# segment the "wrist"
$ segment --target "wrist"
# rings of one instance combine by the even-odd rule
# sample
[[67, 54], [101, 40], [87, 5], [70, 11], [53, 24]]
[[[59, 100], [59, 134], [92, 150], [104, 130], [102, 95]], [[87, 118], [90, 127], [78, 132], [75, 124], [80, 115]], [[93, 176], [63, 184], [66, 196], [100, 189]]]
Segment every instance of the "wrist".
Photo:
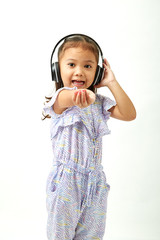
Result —
[[106, 84], [106, 87], [110, 88], [109, 89], [115, 86], [116, 84], [117, 86], [117, 82], [118, 83], [116, 79], [114, 79], [110, 81]]

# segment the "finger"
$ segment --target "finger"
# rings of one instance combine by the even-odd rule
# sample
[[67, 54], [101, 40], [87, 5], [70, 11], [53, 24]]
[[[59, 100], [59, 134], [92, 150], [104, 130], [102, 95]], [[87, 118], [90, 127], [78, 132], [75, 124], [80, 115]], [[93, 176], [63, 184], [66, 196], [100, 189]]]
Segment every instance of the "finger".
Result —
[[81, 105], [82, 107], [86, 107], [87, 106], [86, 102], [85, 91], [87, 90], [82, 90], [81, 93]]
[[111, 68], [109, 63], [105, 57], [104, 62], [109, 68]]
[[109, 66], [107, 66], [104, 62], [103, 65], [105, 69], [105, 71], [109, 71], [110, 70]]
[[82, 102], [85, 103], [86, 101], [86, 90], [82, 90]]
[[83, 91], [80, 91], [80, 104], [83, 105]]
[[78, 91], [78, 93], [76, 99], [76, 104], [79, 105], [81, 104], [81, 91]]
[[86, 102], [88, 106], [89, 100], [89, 93], [88, 95], [87, 91], [85, 91]]
[[88, 106], [87, 95], [88, 97], [87, 93], [86, 89], [85, 91], [84, 89], [84, 100], [83, 104], [86, 108]]

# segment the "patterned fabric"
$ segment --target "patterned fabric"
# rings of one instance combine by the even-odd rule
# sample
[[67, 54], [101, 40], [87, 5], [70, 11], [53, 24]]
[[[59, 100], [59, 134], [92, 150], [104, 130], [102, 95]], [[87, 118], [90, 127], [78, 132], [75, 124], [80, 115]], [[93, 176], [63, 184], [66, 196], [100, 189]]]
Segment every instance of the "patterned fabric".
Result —
[[52, 107], [60, 91], [64, 89], [73, 90], [77, 89], [77, 87], [71, 88], [65, 87], [58, 90], [52, 98], [50, 102], [45, 105], [44, 111], [51, 116], [51, 120], [50, 131], [54, 158], [53, 159], [53, 168], [50, 173], [47, 182], [47, 203], [48, 217], [47, 234], [49, 240], [61, 240], [65, 239], [69, 240], [92, 239], [102, 239], [104, 235], [106, 218], [107, 202], [107, 197], [110, 187], [106, 181], [106, 177], [101, 164], [102, 158], [102, 136], [109, 134], [110, 132], [107, 125], [107, 121], [111, 115], [108, 109], [116, 105], [116, 102], [99, 94], [96, 94], [96, 99], [94, 103], [87, 107], [82, 109], [76, 106], [68, 108], [61, 114], [57, 114], [54, 112]]

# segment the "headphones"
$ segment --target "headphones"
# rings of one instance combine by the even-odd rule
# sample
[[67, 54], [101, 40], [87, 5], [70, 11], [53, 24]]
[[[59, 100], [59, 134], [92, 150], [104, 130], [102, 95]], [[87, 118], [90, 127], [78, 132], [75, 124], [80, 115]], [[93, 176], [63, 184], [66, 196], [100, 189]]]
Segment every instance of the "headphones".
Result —
[[52, 64], [53, 55], [58, 45], [64, 40], [71, 37], [77, 36], [81, 36], [86, 37], [93, 41], [96, 45], [101, 55], [102, 61], [102, 66], [101, 68], [98, 64], [97, 67], [94, 80], [92, 84], [93, 85], [99, 84], [100, 82], [103, 78], [104, 74], [104, 70], [105, 70], [103, 66], [104, 59], [103, 58], [103, 54], [101, 49], [97, 42], [95, 40], [88, 36], [83, 34], [71, 34], [69, 35], [68, 35], [64, 37], [60, 40], [58, 42], [55, 46], [52, 52], [51, 57], [50, 63], [51, 71], [52, 81], [56, 81], [58, 83], [62, 82], [61, 76], [60, 73], [59, 63], [57, 62], [53, 62]]

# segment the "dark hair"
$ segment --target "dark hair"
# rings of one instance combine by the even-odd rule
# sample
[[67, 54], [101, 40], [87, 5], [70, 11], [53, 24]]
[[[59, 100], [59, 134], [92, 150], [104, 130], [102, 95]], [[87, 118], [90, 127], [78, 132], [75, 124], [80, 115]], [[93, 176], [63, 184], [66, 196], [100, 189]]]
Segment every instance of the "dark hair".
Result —
[[[97, 46], [96, 43], [86, 36], [77, 35], [75, 36], [69, 37], [64, 40], [63, 44], [59, 47], [58, 52], [58, 60], [59, 62], [64, 53], [66, 49], [71, 48], [77, 47], [81, 47], [85, 50], [89, 50], [94, 53], [94, 54], [98, 65], [99, 57], [99, 51]], [[59, 83], [55, 83], [56, 87], [56, 91], [60, 88], [64, 87], [63, 83], [61, 80]], [[94, 92], [95, 94], [97, 91], [97, 90], [92, 84], [88, 89]]]

